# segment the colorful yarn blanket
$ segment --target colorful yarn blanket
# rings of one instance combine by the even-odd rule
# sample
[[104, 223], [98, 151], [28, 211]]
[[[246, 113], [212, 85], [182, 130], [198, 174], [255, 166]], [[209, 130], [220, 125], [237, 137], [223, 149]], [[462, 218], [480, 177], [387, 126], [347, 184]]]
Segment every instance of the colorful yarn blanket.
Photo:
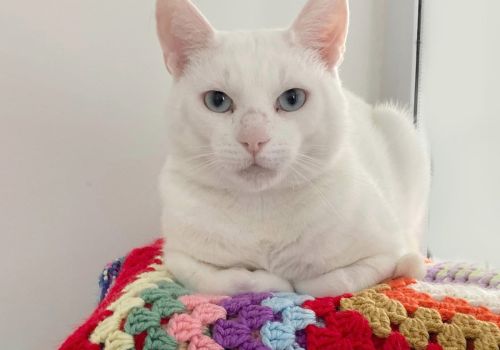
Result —
[[383, 283], [355, 294], [318, 298], [290, 293], [248, 293], [231, 297], [193, 294], [174, 281], [163, 264], [162, 253], [163, 242], [159, 240], [151, 245], [133, 250], [124, 258], [111, 263], [101, 275], [100, 282], [102, 300], [92, 315], [61, 344], [60, 350], [177, 350], [215, 350], [230, 349], [253, 350], [324, 350], [335, 349], [384, 350], [401, 349], [458, 350], [462, 349], [498, 350], [500, 343], [500, 272], [480, 270], [469, 265], [446, 263], [430, 265], [425, 282], [402, 278]]

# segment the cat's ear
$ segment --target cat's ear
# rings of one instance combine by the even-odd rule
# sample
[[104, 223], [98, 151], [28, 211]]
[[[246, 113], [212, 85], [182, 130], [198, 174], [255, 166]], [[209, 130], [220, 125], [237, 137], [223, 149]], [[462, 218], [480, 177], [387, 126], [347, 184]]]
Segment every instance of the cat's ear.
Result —
[[214, 35], [214, 30], [205, 18], [192, 3], [190, 0], [157, 0], [156, 7], [157, 30], [164, 57], [165, 63], [170, 73], [176, 77], [181, 75], [189, 59], [190, 54], [200, 49], [208, 47]]
[[318, 52], [321, 58], [328, 68], [338, 67], [342, 60], [345, 49], [345, 44], [348, 30], [349, 14], [348, 0], [308, 0], [305, 6], [295, 21], [290, 29], [293, 38], [295, 42], [304, 47], [312, 49]]

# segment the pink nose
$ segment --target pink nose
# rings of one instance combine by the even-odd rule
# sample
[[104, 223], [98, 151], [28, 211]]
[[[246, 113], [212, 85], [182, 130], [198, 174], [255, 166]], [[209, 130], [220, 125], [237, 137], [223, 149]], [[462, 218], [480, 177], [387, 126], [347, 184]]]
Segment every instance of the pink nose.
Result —
[[269, 142], [270, 138], [268, 134], [265, 129], [259, 128], [251, 128], [249, 129], [245, 129], [240, 132], [237, 139], [244, 147], [248, 152], [254, 156], [260, 151], [261, 151], [265, 144]]

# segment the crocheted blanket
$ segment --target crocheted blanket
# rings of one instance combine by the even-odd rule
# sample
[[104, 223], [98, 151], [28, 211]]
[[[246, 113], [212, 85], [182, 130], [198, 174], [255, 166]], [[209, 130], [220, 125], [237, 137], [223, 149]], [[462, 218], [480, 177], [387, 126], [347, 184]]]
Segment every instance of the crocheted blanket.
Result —
[[500, 343], [500, 271], [483, 271], [467, 264], [442, 263], [429, 266], [425, 282], [402, 278], [386, 282], [355, 294], [318, 298], [290, 293], [249, 293], [231, 297], [193, 294], [174, 281], [162, 262], [162, 241], [158, 240], [151, 245], [133, 250], [123, 259], [115, 261], [104, 270], [100, 280], [102, 300], [92, 315], [61, 344], [60, 350], [173, 350], [177, 349], [202, 350], [240, 349], [245, 350], [297, 350], [301, 349], [320, 350], [338, 349], [383, 350], [402, 349], [457, 350], [461, 349], [498, 350]]

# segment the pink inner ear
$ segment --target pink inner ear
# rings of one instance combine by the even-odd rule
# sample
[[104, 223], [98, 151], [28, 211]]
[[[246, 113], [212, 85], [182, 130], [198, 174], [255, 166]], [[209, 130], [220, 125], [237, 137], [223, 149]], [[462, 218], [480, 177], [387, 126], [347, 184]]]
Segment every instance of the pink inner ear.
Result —
[[320, 54], [323, 59], [327, 62], [328, 67], [331, 67], [340, 65], [345, 49], [345, 42], [347, 34], [347, 25], [344, 27], [338, 28], [339, 26], [334, 23], [333, 27], [328, 29], [327, 36], [331, 39], [324, 43], [324, 47], [320, 50]]
[[170, 55], [166, 55], [166, 54], [163, 55], [164, 59], [165, 65], [169, 73], [175, 76], [179, 76], [182, 72], [182, 70], [186, 64], [186, 60], [179, 60], [179, 59], [175, 54], [171, 53]]
[[164, 56], [165, 63], [170, 73], [177, 77], [181, 75], [185, 67], [189, 60], [189, 55], [194, 51], [207, 47], [214, 34], [214, 31], [208, 22], [189, 0], [157, 0], [156, 13], [157, 25], [157, 29]]
[[348, 28], [348, 5], [347, 0], [309, 0], [292, 26], [292, 30], [302, 46], [313, 49], [318, 51], [320, 56], [329, 68], [338, 66], [341, 62], [344, 51]]

